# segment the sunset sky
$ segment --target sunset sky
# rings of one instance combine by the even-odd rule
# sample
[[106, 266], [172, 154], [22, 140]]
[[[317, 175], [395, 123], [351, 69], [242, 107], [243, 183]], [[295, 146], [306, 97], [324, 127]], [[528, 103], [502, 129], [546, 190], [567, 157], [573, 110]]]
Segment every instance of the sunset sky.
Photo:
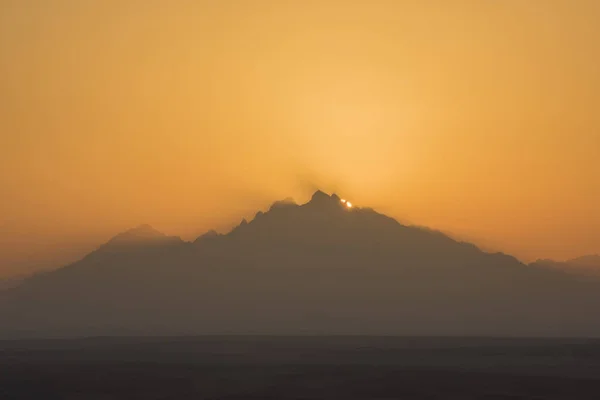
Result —
[[190, 239], [213, 227], [223, 232], [276, 200], [290, 196], [303, 203], [316, 188], [340, 194], [358, 206], [370, 206], [404, 222], [432, 227], [493, 250], [501, 250], [528, 261], [538, 258], [564, 259], [600, 251], [600, 2], [596, 0], [440, 0], [436, 1], [136, 0], [0, 0], [0, 278], [73, 261], [119, 232], [145, 222], [166, 233]]

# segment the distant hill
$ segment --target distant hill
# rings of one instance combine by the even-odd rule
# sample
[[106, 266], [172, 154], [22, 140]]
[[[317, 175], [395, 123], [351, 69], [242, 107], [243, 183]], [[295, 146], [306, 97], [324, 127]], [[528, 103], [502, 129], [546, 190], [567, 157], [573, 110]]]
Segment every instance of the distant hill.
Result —
[[182, 244], [183, 242], [179, 237], [171, 236], [167, 236], [151, 227], [150, 225], [144, 224], [119, 234], [112, 238], [105, 244], [100, 247], [99, 251], [106, 251], [110, 252], [119, 251], [130, 251], [136, 248], [139, 248], [155, 246], [168, 246]]
[[566, 264], [581, 268], [588, 269], [595, 272], [600, 273], [600, 255], [595, 254], [593, 255], [589, 255], [580, 257], [566, 261]]
[[81, 260], [58, 270], [34, 276], [15, 288], [0, 293], [0, 337], [108, 335], [253, 334], [348, 334], [542, 336], [600, 336], [600, 321], [594, 317], [600, 304], [600, 284], [585, 277], [536, 264], [526, 265], [509, 255], [483, 252], [472, 244], [459, 242], [439, 232], [404, 225], [369, 208], [350, 207], [337, 196], [317, 191], [308, 203], [299, 205], [289, 199], [279, 202], [225, 234], [209, 232], [191, 243], [161, 234], [148, 226], [142, 226], [118, 235]]
[[583, 275], [591, 277], [596, 277], [600, 278], [600, 255], [588, 255], [564, 261], [558, 261], [543, 259], [544, 260], [539, 260], [532, 264], [541, 267], [550, 268], [568, 272], [574, 274]]

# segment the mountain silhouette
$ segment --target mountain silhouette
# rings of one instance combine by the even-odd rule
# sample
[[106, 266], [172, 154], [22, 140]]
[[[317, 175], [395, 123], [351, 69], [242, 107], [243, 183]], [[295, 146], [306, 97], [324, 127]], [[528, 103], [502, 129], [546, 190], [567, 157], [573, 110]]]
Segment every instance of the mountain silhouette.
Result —
[[567, 264], [580, 267], [586, 268], [590, 268], [600, 270], [600, 255], [596, 254], [591, 255], [583, 256], [577, 258], [571, 259], [566, 261]]
[[172, 236], [168, 236], [156, 230], [148, 224], [142, 224], [137, 227], [121, 233], [111, 239], [98, 250], [104, 251], [128, 251], [138, 247], [159, 246], [165, 246], [184, 243], [179, 237]]
[[600, 278], [600, 255], [595, 254], [591, 255], [587, 255], [564, 261], [557, 261], [546, 259], [537, 260], [536, 262], [532, 264], [542, 267], [555, 269], [575, 274], [584, 275], [591, 277], [596, 277]]
[[483, 252], [473, 244], [460, 242], [436, 231], [407, 226], [369, 208], [351, 207], [337, 196], [317, 191], [306, 204], [297, 204], [290, 199], [274, 203], [267, 212], [258, 212], [252, 220], [244, 221], [225, 235], [210, 231], [191, 243], [165, 235], [145, 225], [118, 235], [81, 260], [58, 270], [36, 275], [15, 288], [0, 293], [0, 335], [4, 337], [33, 337], [136, 334], [151, 335], [210, 334], [351, 334], [545, 336], [600, 336], [600, 322], [594, 316], [600, 301], [600, 283], [538, 264], [525, 265], [509, 255]]

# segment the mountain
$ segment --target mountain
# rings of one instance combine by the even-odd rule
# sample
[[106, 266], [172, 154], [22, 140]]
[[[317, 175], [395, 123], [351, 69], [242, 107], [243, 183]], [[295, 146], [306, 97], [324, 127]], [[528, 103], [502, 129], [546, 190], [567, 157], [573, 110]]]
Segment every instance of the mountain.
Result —
[[124, 251], [130, 251], [136, 248], [143, 248], [155, 246], [168, 246], [182, 244], [183, 242], [179, 237], [173, 236], [168, 236], [156, 230], [149, 225], [145, 224], [121, 233], [112, 238], [105, 244], [100, 247], [99, 251], [117, 252]]
[[593, 255], [587, 255], [565, 261], [557, 261], [544, 259], [536, 261], [533, 265], [565, 271], [571, 273], [592, 277], [596, 277], [600, 278], [600, 255], [595, 254]]
[[404, 225], [371, 209], [353, 206], [336, 196], [317, 191], [307, 204], [297, 204], [290, 199], [275, 203], [265, 212], [258, 212], [251, 221], [244, 221], [227, 234], [208, 232], [191, 243], [163, 235], [148, 226], [142, 226], [117, 236], [78, 262], [52, 272], [37, 275], [23, 282], [19, 287], [0, 293], [0, 335], [4, 337], [33, 337], [101, 335], [264, 334], [357, 334], [539, 336], [600, 336], [600, 322], [594, 316], [600, 302], [600, 282], [536, 264], [526, 265], [509, 255], [483, 252], [472, 244], [459, 242], [439, 232]]
[[9, 289], [18, 286], [20, 283], [24, 278], [22, 277], [12, 277], [8, 278], [0, 279], [0, 291]]
[[600, 274], [600, 255], [595, 254], [593, 255], [589, 255], [580, 257], [566, 261], [566, 264], [576, 267], [592, 271]]

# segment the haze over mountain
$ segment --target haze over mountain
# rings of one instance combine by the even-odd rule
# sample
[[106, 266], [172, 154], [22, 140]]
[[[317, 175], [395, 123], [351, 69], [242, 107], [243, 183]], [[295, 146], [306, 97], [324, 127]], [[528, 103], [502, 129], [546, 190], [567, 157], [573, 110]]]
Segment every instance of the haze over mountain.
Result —
[[39, 274], [24, 281], [20, 286], [0, 293], [0, 336], [9, 337], [145, 334], [149, 335], [238, 333], [313, 334], [513, 335], [518, 336], [600, 336], [600, 322], [592, 316], [600, 305], [600, 283], [536, 264], [525, 265], [510, 255], [485, 253], [472, 244], [459, 242], [439, 232], [404, 225], [369, 208], [352, 207], [337, 196], [317, 191], [308, 203], [299, 205], [288, 199], [273, 204], [267, 212], [260, 212], [250, 221], [245, 220], [226, 235], [210, 231], [192, 243], [164, 235], [145, 224], [118, 235], [79, 261], [55, 271]]
[[557, 261], [545, 259], [538, 260], [533, 264], [548, 268], [552, 268], [572, 273], [595, 277], [600, 277], [600, 255], [594, 254], [592, 255], [587, 255], [564, 261]]

